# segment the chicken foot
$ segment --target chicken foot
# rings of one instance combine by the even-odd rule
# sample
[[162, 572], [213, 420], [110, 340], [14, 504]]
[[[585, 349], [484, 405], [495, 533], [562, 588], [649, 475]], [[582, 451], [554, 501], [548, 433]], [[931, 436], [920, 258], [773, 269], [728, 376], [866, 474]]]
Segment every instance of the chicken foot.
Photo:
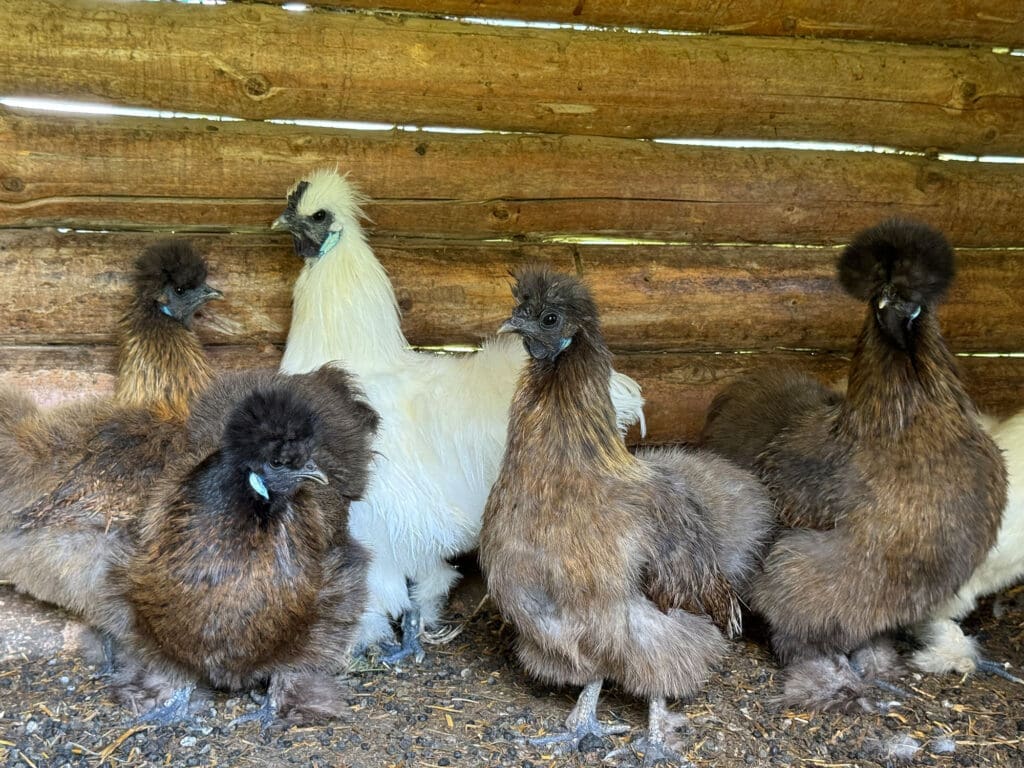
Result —
[[625, 725], [606, 726], [597, 721], [596, 708], [603, 682], [600, 679], [587, 684], [583, 689], [575, 706], [565, 721], [566, 730], [544, 736], [529, 739], [528, 743], [537, 747], [556, 746], [560, 749], [578, 749], [581, 741], [587, 736], [593, 735], [602, 738], [606, 736], [624, 733], [629, 730], [629, 726]]

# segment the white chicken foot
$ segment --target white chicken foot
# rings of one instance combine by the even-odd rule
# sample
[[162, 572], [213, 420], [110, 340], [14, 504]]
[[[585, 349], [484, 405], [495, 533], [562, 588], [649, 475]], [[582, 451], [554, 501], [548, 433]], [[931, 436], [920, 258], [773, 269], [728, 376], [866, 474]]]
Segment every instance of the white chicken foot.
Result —
[[686, 721], [685, 716], [669, 713], [664, 698], [655, 698], [650, 700], [648, 730], [646, 734], [633, 740], [630, 744], [610, 752], [604, 759], [616, 759], [629, 755], [642, 754], [642, 765], [646, 768], [662, 763], [671, 763], [686, 768], [693, 766], [685, 757], [668, 745], [666, 740], [667, 734]]
[[604, 737], [624, 733], [629, 730], [629, 725], [620, 725], [604, 726], [596, 718], [596, 708], [603, 682], [600, 679], [587, 684], [583, 689], [575, 706], [565, 721], [566, 730], [526, 740], [530, 745], [538, 747], [555, 746], [559, 751], [574, 750], [578, 749], [581, 741], [588, 736]]

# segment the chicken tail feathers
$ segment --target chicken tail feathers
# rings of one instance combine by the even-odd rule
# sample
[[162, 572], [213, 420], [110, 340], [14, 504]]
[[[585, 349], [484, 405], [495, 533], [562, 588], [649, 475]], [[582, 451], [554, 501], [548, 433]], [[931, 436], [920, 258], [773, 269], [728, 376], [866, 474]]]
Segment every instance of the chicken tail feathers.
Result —
[[631, 425], [639, 423], [640, 437], [646, 437], [646, 424], [643, 410], [644, 400], [639, 383], [627, 375], [613, 370], [610, 378], [609, 389], [612, 403], [616, 413], [616, 420], [620, 431], [624, 433]]

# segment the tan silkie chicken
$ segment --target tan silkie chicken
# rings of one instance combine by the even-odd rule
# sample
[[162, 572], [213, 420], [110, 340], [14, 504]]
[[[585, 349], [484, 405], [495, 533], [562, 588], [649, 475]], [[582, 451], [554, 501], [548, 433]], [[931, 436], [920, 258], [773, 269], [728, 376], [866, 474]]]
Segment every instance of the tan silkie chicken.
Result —
[[171, 241], [154, 244], [137, 260], [133, 295], [121, 325], [121, 363], [117, 397], [75, 401], [42, 411], [29, 397], [11, 388], [0, 393], [0, 471], [6, 479], [0, 494], [0, 578], [11, 581], [19, 590], [72, 611], [97, 625], [98, 594], [106, 579], [110, 556], [123, 542], [123, 525], [142, 509], [145, 495], [170, 458], [181, 450], [184, 438], [181, 428], [196, 387], [209, 381], [209, 369], [191, 325], [193, 313], [207, 301], [221, 294], [205, 284], [206, 263], [186, 242]]
[[145, 510], [128, 529], [126, 545], [112, 561], [103, 628], [142, 662], [119, 679], [121, 698], [147, 709], [137, 721], [167, 724], [187, 716], [192, 690], [201, 683], [230, 691], [268, 685], [263, 707], [239, 720], [256, 719], [266, 728], [281, 714], [302, 722], [342, 714], [346, 707], [334, 675], [345, 669], [366, 600], [367, 551], [349, 537], [344, 521], [348, 503], [361, 495], [366, 485], [376, 416], [342, 371], [330, 369], [294, 377], [277, 374], [245, 374], [216, 382], [198, 400], [188, 426], [189, 444], [155, 485]]
[[580, 280], [538, 266], [520, 271], [514, 292], [518, 305], [502, 330], [520, 335], [530, 358], [512, 401], [507, 446], [501, 469], [485, 508], [479, 555], [490, 595], [503, 616], [518, 629], [517, 656], [529, 672], [547, 683], [584, 686], [563, 732], [533, 743], [578, 746], [582, 737], [625, 731], [625, 727], [603, 727], [596, 719], [597, 701], [604, 679], [651, 703], [648, 732], [631, 746], [644, 752], [644, 763], [683, 759], [666, 740], [673, 725], [665, 699], [694, 696], [726, 649], [725, 637], [740, 631], [739, 592], [745, 590], [771, 526], [772, 512], [764, 489], [752, 474], [711, 453], [680, 449], [640, 450], [634, 458], [622, 442], [607, 385], [612, 357], [601, 335], [596, 306]]
[[843, 253], [838, 264], [838, 280], [850, 295], [867, 303], [866, 317], [853, 354], [846, 397], [830, 391], [810, 377], [792, 371], [767, 371], [734, 381], [713, 401], [703, 433], [703, 443], [759, 473], [776, 505], [780, 531], [752, 588], [752, 607], [768, 619], [776, 656], [789, 667], [784, 700], [793, 706], [827, 708], [861, 702], [866, 682], [885, 672], [893, 658], [873, 651], [886, 633], [918, 623], [956, 594], [995, 542], [1006, 497], [1006, 472], [998, 447], [978, 424], [976, 408], [964, 390], [953, 355], [941, 336], [936, 310], [954, 276], [954, 253], [940, 232], [920, 224], [892, 219], [859, 234]]

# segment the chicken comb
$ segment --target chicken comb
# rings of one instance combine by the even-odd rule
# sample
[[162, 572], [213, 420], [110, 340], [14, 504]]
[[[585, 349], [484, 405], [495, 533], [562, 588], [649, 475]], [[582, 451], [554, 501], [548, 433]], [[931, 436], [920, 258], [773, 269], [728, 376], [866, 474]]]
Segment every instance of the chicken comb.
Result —
[[922, 223], [894, 218], [860, 232], [845, 249], [838, 263], [838, 280], [851, 296], [866, 301], [876, 298], [885, 284], [890, 284], [904, 300], [926, 306], [937, 304], [942, 300], [955, 274], [955, 258], [953, 250], [943, 234], [937, 230]]
[[136, 271], [135, 276], [136, 285], [143, 291], [158, 290], [168, 283], [185, 288], [196, 288], [206, 281], [208, 270], [205, 260], [190, 242], [182, 239], [169, 239], [156, 242], [145, 249], [135, 262]]

